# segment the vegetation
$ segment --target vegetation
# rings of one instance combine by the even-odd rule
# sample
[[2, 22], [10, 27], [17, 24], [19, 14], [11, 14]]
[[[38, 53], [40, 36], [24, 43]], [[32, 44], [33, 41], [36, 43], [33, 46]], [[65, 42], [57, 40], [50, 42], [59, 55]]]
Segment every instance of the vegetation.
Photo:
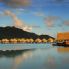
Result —
[[34, 33], [30, 32], [22, 31], [24, 30], [14, 27], [0, 27], [0, 43], [40, 43], [53, 42], [54, 40], [54, 38], [48, 35], [38, 35]]

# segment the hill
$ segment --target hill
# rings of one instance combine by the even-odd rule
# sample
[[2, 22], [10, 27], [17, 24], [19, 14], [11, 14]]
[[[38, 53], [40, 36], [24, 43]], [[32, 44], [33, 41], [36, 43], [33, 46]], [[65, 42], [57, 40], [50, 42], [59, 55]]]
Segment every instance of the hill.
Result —
[[34, 33], [30, 32], [27, 32], [21, 29], [17, 28], [13, 26], [12, 27], [8, 26], [6, 27], [0, 27], [0, 39], [4, 39], [5, 38], [9, 39], [14, 38], [30, 38], [34, 39], [38, 38], [43, 39], [43, 38], [47, 39], [51, 38], [55, 39], [54, 38], [48, 35], [38, 35]]

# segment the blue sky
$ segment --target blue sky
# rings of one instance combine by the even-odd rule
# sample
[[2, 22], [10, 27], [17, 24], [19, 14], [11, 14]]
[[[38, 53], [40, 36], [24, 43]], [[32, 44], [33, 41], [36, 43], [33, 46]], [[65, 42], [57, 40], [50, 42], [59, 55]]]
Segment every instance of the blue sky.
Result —
[[[1, 0], [0, 3], [0, 26], [5, 26], [9, 25], [10, 26], [14, 24], [14, 19], [10, 16], [4, 15], [3, 17], [1, 14], [5, 13], [3, 12], [7, 10], [10, 11], [15, 14], [17, 18], [26, 24], [26, 25], [33, 26], [32, 31], [33, 32], [39, 34], [48, 34], [52, 36], [57, 36], [55, 35], [59, 32], [69, 32], [69, 1], [67, 0], [30, 0], [32, 1], [26, 0], [25, 1], [29, 1], [31, 3], [30, 4], [26, 6], [25, 4], [24, 6], [24, 1], [25, 0], [18, 0], [20, 1], [16, 0]], [[19, 2], [18, 4], [16, 3]]]

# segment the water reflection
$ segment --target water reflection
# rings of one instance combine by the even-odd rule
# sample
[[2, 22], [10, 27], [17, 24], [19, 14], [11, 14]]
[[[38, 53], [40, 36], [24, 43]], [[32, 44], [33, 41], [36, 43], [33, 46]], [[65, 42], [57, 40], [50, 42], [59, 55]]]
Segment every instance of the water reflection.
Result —
[[[61, 48], [61, 47], [60, 48], [54, 48], [54, 50], [56, 50], [56, 51], [54, 51], [54, 52], [52, 51], [51, 53], [48, 53], [47, 58], [46, 58], [46, 61], [44, 66], [44, 69], [69, 69], [69, 47], [66, 47], [66, 48]], [[52, 52], [53, 52], [53, 53]]]
[[20, 51], [10, 51], [6, 50], [8, 51], [0, 51], [0, 58], [3, 57], [8, 57], [8, 58], [17, 56], [21, 54], [22, 54], [23, 51], [22, 50]]
[[[14, 64], [13, 69], [17, 69], [18, 65], [21, 65], [19, 64], [23, 62], [30, 57], [32, 57], [32, 53], [31, 50], [27, 50], [29, 51], [26, 51], [20, 55], [15, 57], [14, 60]], [[33, 51], [33, 50], [32, 49], [32, 51]]]
[[[10, 66], [5, 66], [5, 63], [2, 64], [0, 61], [0, 68], [2, 69], [10, 69], [8, 68], [12, 69], [17, 69], [17, 67], [19, 64], [27, 59], [32, 56], [32, 51], [36, 50], [35, 49], [29, 50], [31, 49], [28, 49], [24, 50], [20, 50], [12, 51], [14, 50], [10, 51], [6, 50], [8, 51], [0, 51], [0, 60], [3, 62], [5, 58], [6, 63], [8, 64], [12, 63], [11, 64], [11, 66], [9, 65]], [[6, 62], [9, 61], [10, 63]], [[6, 68], [6, 67], [7, 67], [7, 68]]]
[[56, 65], [56, 58], [54, 56], [50, 55], [48, 55], [47, 58], [46, 63], [45, 61], [44, 69], [56, 69], [57, 68]]
[[4, 51], [6, 52], [0, 51], [0, 68], [3, 69], [69, 69], [69, 48], [65, 48], [57, 47], [59, 48], [55, 47], [50, 47], [52, 48], [48, 48], [40, 49], [41, 48], [37, 49], [26, 50], [14, 51]]
[[69, 53], [69, 47], [65, 47], [67, 48], [57, 48], [57, 51], [60, 53]]
[[6, 57], [11, 58], [9, 57], [13, 58], [25, 53], [25, 52], [32, 51], [35, 49], [29, 50], [31, 49], [27, 49], [25, 50], [14, 50], [8, 51], [10, 50], [4, 51], [0, 50], [0, 59], [2, 57]]

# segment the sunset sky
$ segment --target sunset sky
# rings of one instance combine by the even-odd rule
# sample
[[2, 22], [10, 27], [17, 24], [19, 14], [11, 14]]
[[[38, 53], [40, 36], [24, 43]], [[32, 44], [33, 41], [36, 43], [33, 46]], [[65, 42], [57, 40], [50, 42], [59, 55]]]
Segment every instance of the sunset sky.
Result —
[[[57, 36], [55, 35], [59, 32], [69, 32], [69, 0], [0, 0], [0, 26], [11, 26], [17, 24], [22, 28], [21, 25], [23, 26], [24, 24], [29, 27], [26, 28], [31, 28], [31, 30], [28, 30], [34, 32], [38, 34], [48, 34], [52, 36]], [[21, 24], [22, 22], [23, 24], [23, 25]], [[24, 28], [23, 28], [23, 29], [27, 30]]]

